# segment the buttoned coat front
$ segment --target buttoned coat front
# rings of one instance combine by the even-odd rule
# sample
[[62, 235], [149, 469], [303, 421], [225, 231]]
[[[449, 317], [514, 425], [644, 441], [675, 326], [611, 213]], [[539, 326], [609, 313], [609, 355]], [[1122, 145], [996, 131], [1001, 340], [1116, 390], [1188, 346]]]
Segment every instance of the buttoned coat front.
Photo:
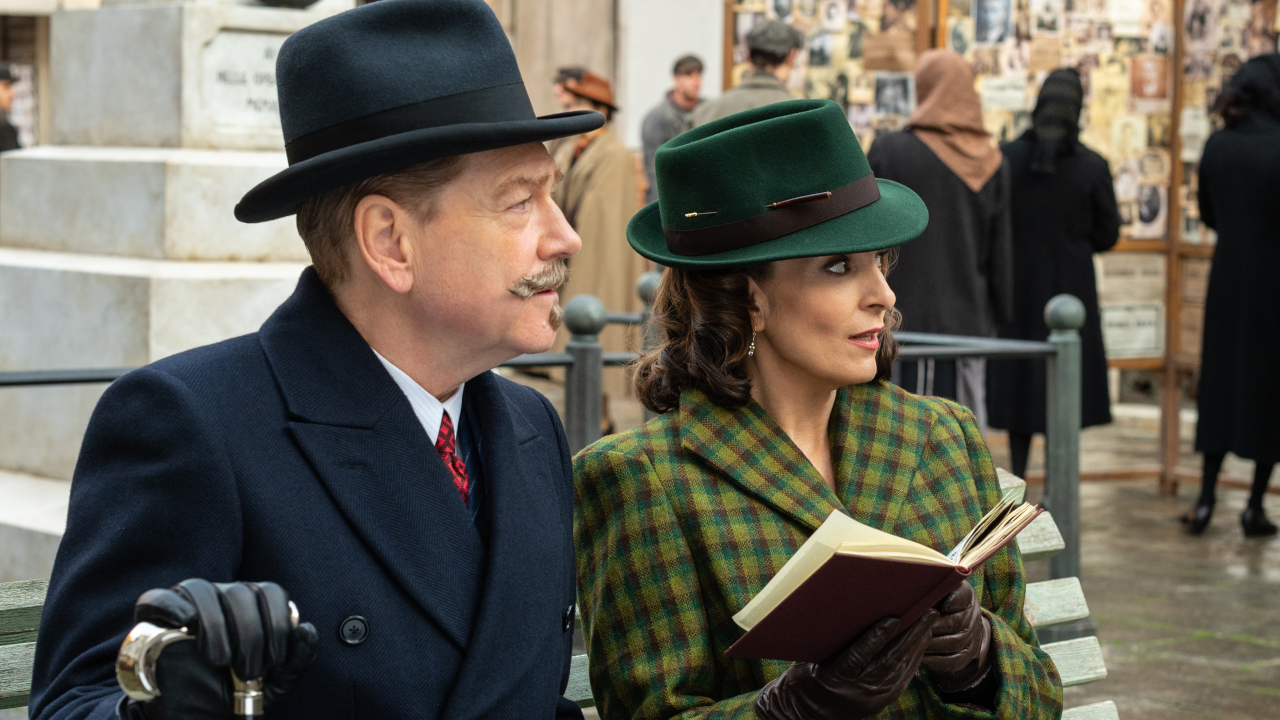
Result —
[[[449, 474], [407, 399], [310, 267], [295, 292], [256, 333], [172, 356], [120, 378], [108, 388], [91, 419], [72, 484], [68, 522], [52, 574], [36, 650], [30, 715], [33, 720], [112, 720], [122, 694], [113, 667], [140, 593], [196, 577], [218, 582], [272, 580], [285, 588], [320, 635], [317, 659], [294, 689], [266, 712], [272, 720], [428, 719], [469, 720], [582, 720], [580, 708], [561, 696], [569, 678], [574, 594], [571, 471], [567, 442], [551, 403], [531, 389], [486, 371], [466, 382], [463, 417], [477, 432], [490, 525], [487, 542], [478, 532]], [[357, 645], [344, 642], [340, 629], [351, 616], [364, 617], [367, 634]]]
[[[574, 463], [578, 504], [575, 523], [580, 599], [594, 695], [603, 719], [753, 718], [756, 691], [787, 668], [789, 663], [725, 657], [723, 652], [743, 634], [731, 619], [764, 586], [833, 510], [843, 510], [858, 521], [947, 552], [1002, 495], [991, 459], [970, 411], [947, 400], [914, 396], [884, 381], [848, 387], [839, 391], [830, 426], [836, 477], [834, 493], [796, 446], [756, 402], [734, 411], [715, 405], [697, 390], [685, 390], [679, 409], [630, 432], [606, 438], [579, 454]], [[923, 670], [880, 718], [1058, 718], [1062, 704], [1061, 680], [1022, 611], [1025, 588], [1021, 558], [1012, 544], [993, 557], [970, 578], [992, 627], [994, 659], [1002, 680], [995, 715], [944, 703]]]

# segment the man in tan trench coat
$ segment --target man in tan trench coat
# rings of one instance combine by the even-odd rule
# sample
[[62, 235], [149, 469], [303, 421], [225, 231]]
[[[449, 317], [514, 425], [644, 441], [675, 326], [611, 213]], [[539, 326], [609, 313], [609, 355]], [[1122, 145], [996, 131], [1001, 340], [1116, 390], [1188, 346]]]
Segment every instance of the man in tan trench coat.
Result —
[[[559, 290], [564, 303], [579, 294], [590, 294], [599, 298], [610, 312], [638, 312], [642, 308], [636, 289], [639, 277], [647, 268], [647, 262], [632, 250], [626, 239], [626, 225], [640, 206], [636, 159], [606, 124], [600, 129], [562, 141], [553, 149], [553, 156], [564, 178], [553, 190], [553, 197], [582, 240], [582, 250], [570, 260], [570, 281]], [[610, 84], [606, 79], [591, 72], [583, 72], [580, 79], [566, 78], [564, 88], [578, 100], [567, 110], [585, 109], [599, 110], [608, 117], [616, 110]], [[608, 399], [629, 396], [629, 373], [622, 369], [605, 369], [604, 392]], [[628, 350], [628, 328], [610, 324], [600, 337], [605, 352]]]

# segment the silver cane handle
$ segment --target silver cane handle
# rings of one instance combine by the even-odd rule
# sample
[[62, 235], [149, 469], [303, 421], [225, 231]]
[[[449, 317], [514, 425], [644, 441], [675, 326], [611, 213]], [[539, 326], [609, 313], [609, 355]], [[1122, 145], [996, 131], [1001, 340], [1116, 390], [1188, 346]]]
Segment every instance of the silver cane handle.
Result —
[[[137, 624], [127, 636], [117, 657], [116, 672], [119, 685], [130, 698], [140, 701], [149, 701], [160, 697], [161, 692], [156, 680], [156, 668], [161, 652], [172, 643], [196, 639], [186, 628], [162, 628], [150, 623], [144, 622]], [[262, 677], [245, 681], [240, 679], [232, 669], [231, 676], [233, 687], [233, 714], [238, 717], [254, 717], [263, 715], [265, 700]], [[289, 601], [291, 627], [296, 628], [300, 621], [300, 614], [295, 602]]]

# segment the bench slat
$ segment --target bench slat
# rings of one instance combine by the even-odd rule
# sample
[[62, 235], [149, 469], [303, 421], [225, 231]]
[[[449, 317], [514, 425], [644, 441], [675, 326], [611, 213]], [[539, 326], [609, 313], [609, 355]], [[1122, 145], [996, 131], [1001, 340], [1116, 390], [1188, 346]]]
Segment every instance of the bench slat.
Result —
[[1091, 636], [1043, 645], [1042, 649], [1050, 656], [1058, 670], [1064, 687], [1079, 685], [1101, 680], [1106, 677], [1107, 673], [1100, 646], [1096, 637]]
[[44, 579], [0, 584], [0, 646], [30, 642], [35, 641], [48, 585]]
[[1021, 531], [1017, 537], [1018, 547], [1024, 562], [1052, 557], [1065, 548], [1065, 543], [1050, 513], [1046, 511], [1040, 515]]
[[1020, 491], [1017, 498], [1018, 504], [1025, 500], [1026, 481], [1001, 468], [996, 468], [997, 476], [1002, 493], [1006, 493], [1011, 489], [1017, 488]]
[[1062, 720], [1119, 720], [1117, 707], [1111, 700], [1098, 703], [1064, 710], [1061, 716]]
[[1028, 584], [1024, 602], [1024, 612], [1034, 628], [1044, 628], [1074, 622], [1088, 617], [1090, 613], [1078, 578], [1071, 577]]
[[588, 655], [574, 655], [571, 660], [570, 676], [565, 694], [566, 698], [576, 703], [583, 708], [595, 706], [589, 681], [589, 672]]
[[0, 647], [0, 709], [28, 706], [35, 650], [35, 642]]

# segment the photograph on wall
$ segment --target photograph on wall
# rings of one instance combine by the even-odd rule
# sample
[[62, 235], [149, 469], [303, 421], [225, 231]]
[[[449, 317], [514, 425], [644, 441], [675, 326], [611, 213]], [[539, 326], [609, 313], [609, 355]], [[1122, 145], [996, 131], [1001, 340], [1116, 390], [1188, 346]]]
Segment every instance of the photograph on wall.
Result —
[[769, 0], [767, 7], [768, 9], [768, 17], [772, 19], [777, 19], [786, 22], [792, 21], [794, 13], [794, 0]]
[[1011, 9], [1009, 0], [974, 0], [975, 41], [982, 43], [995, 44], [1003, 42], [1009, 34]]
[[823, 28], [833, 32], [838, 32], [843, 31], [848, 20], [847, 3], [843, 0], [824, 0], [821, 13]]
[[867, 29], [865, 23], [860, 20], [856, 21], [852, 21], [848, 24], [847, 43], [847, 57], [851, 60], [857, 60], [863, 58], [863, 41]]
[[808, 65], [813, 68], [832, 66], [834, 43], [834, 36], [829, 31], [819, 31], [810, 36], [807, 42], [808, 50]]
[[892, 115], [904, 118], [909, 116], [914, 108], [914, 83], [912, 74], [905, 72], [881, 72], [876, 74], [875, 83], [875, 105], [877, 113], [884, 115]]
[[852, 105], [864, 105], [873, 108], [875, 100], [875, 73], [864, 72], [856, 74], [851, 78], [848, 97], [848, 102]]
[[1064, 7], [1063, 0], [1032, 0], [1032, 9], [1034, 17], [1034, 22], [1032, 29], [1035, 34], [1051, 34], [1055, 35], [1061, 32], [1064, 19]]
[[1162, 185], [1140, 185], [1138, 189], [1137, 214], [1133, 224], [1132, 237], [1136, 239], [1156, 239], [1163, 238], [1166, 229], [1167, 213], [1167, 188]]
[[879, 29], [881, 33], [893, 31], [892, 32], [914, 35], [916, 31], [916, 0], [884, 0], [883, 9]]
[[972, 18], [964, 17], [952, 17], [947, 19], [947, 48], [971, 60], [970, 51], [973, 45], [974, 29]]
[[1130, 91], [1137, 110], [1141, 112], [1150, 112], [1160, 109], [1167, 109], [1170, 98], [1170, 82], [1168, 57], [1150, 54], [1133, 57], [1131, 65], [1131, 86]]

